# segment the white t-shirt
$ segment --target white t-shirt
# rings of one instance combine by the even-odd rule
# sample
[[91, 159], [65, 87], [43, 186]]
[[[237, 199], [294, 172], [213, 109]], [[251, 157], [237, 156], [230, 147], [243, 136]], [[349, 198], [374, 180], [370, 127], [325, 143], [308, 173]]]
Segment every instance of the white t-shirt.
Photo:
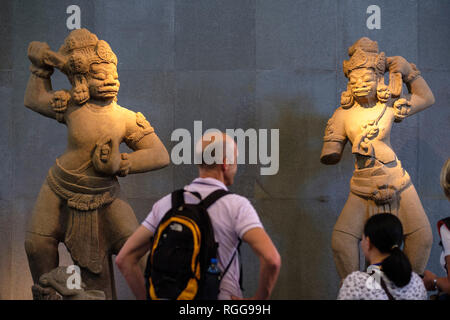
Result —
[[[219, 243], [218, 254], [219, 261], [218, 265], [219, 269], [223, 271], [230, 261], [237, 247], [240, 237], [241, 239], [248, 230], [255, 228], [263, 228], [262, 224], [258, 216], [256, 211], [247, 198], [234, 194], [229, 194], [219, 199], [208, 208], [208, 211], [214, 231], [215, 236], [215, 240]], [[242, 297], [242, 293], [239, 284], [240, 271], [239, 268], [239, 257], [237, 253], [227, 272], [221, 281], [219, 299], [224, 300], [231, 299], [231, 295]], [[171, 207], [171, 196], [170, 193], [155, 203], [151, 211], [147, 217], [141, 224], [153, 233], [163, 217]], [[198, 192], [203, 199], [211, 193], [219, 188], [228, 190], [226, 186], [221, 182], [213, 178], [197, 178], [189, 185], [184, 187], [185, 190]], [[185, 192], [184, 197], [186, 203], [198, 203], [200, 200], [188, 192]]]
[[[356, 271], [346, 277], [340, 290], [338, 296], [338, 300], [387, 300], [389, 299], [386, 293], [380, 285], [374, 285], [372, 281], [375, 278], [369, 279], [372, 276], [365, 272]], [[379, 271], [384, 280], [389, 291], [396, 300], [428, 300], [427, 292], [422, 279], [416, 273], [412, 272], [411, 281], [405, 286], [400, 288], [395, 286], [381, 271]]]
[[440, 233], [443, 249], [442, 253], [441, 254], [440, 261], [441, 265], [445, 272], [447, 272], [447, 270], [445, 267], [446, 264], [445, 257], [450, 255], [450, 229], [449, 231], [445, 224], [440, 227]]

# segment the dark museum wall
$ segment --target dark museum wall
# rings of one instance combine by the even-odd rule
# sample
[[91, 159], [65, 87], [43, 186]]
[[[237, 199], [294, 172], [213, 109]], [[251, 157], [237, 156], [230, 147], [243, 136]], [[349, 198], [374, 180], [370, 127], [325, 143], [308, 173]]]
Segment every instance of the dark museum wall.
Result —
[[[108, 42], [118, 57], [121, 86], [117, 103], [147, 116], [170, 153], [175, 143], [170, 141], [172, 131], [183, 127], [193, 132], [193, 120], [203, 120], [203, 128], [280, 129], [280, 168], [277, 175], [261, 176], [258, 165], [241, 165], [232, 190], [249, 198], [259, 213], [263, 223], [279, 250], [283, 260], [280, 277], [273, 295], [273, 299], [336, 299], [339, 282], [331, 251], [331, 235], [333, 226], [346, 200], [353, 168], [352, 156], [348, 145], [340, 163], [335, 166], [323, 166], [319, 160], [325, 124], [339, 104], [341, 91], [347, 86], [342, 70], [342, 61], [347, 58], [347, 48], [363, 35], [379, 42], [379, 48], [389, 56], [399, 55], [416, 64], [429, 84], [436, 98], [434, 106], [394, 126], [392, 134], [392, 145], [403, 165], [411, 176], [433, 228], [434, 242], [428, 266], [434, 273], [442, 273], [439, 263], [440, 250], [435, 225], [439, 219], [450, 215], [450, 204], [439, 186], [439, 173], [450, 152], [450, 0], [355, 1], [343, 0], [302, 1], [298, 0], [144, 0], [137, 1], [101, 0], [40, 1], [0, 0], [0, 120], [0, 178], [0, 299], [30, 299], [32, 282], [23, 245], [26, 226], [41, 185], [54, 161], [65, 149], [67, 136], [65, 126], [24, 108], [23, 99], [29, 73], [28, 42], [35, 40], [47, 42], [53, 50], [57, 50], [69, 32], [66, 23], [68, 5], [77, 4], [81, 10], [81, 25]], [[172, 164], [163, 170], [121, 178], [120, 182], [139, 220], [143, 220], [158, 198], [190, 182], [197, 174], [194, 166]], [[253, 295], [257, 284], [258, 262], [246, 245], [243, 251], [245, 296]], [[374, 3], [381, 8], [381, 28], [370, 30], [366, 23], [371, 14], [365, 11]], [[119, 299], [133, 298], [122, 277], [116, 272]], [[55, 71], [52, 84], [55, 89], [70, 88], [67, 78]], [[61, 263], [70, 263], [61, 245]]]

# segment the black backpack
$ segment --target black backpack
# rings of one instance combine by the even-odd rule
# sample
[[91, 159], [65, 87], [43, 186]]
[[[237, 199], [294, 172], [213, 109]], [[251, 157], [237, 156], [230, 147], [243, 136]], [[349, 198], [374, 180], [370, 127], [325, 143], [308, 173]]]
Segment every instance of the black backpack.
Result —
[[172, 207], [164, 216], [155, 230], [145, 272], [147, 298], [153, 300], [167, 299], [174, 300], [217, 300], [221, 279], [228, 269], [235, 255], [232, 258], [224, 272], [215, 274], [207, 272], [212, 260], [217, 258], [218, 243], [215, 242], [214, 234], [207, 208], [220, 198], [231, 193], [223, 189], [216, 190], [202, 200], [200, 195], [196, 192], [190, 192], [202, 201], [197, 204], [185, 204], [184, 199], [184, 192], [189, 192], [183, 189], [172, 192]]

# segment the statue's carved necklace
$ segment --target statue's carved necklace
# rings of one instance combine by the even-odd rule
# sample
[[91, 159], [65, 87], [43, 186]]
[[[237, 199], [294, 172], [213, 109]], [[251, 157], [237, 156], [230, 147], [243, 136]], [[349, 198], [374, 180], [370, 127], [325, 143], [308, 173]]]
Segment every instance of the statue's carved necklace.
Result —
[[381, 112], [375, 120], [369, 120], [364, 122], [361, 126], [362, 132], [358, 135], [354, 141], [352, 149], [352, 153], [356, 153], [361, 155], [370, 157], [374, 157], [374, 149], [372, 144], [372, 140], [377, 137], [380, 131], [379, 126], [379, 122], [385, 113], [387, 106], [385, 103]]

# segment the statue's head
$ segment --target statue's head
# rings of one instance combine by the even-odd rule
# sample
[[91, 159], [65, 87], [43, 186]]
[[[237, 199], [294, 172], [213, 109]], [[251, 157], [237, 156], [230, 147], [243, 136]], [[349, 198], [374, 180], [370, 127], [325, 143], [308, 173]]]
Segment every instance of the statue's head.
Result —
[[98, 40], [97, 36], [86, 29], [77, 29], [70, 33], [59, 50], [59, 53], [67, 57], [67, 62], [62, 70], [68, 77], [72, 85], [72, 97], [76, 103], [81, 104], [90, 99], [103, 100], [107, 100], [116, 99], [120, 84], [118, 80], [117, 67], [117, 58], [107, 42], [103, 40]]
[[386, 71], [386, 58], [384, 52], [378, 53], [378, 43], [365, 37], [360, 39], [351, 46], [348, 51], [350, 59], [343, 62], [343, 69], [345, 76], [349, 79], [347, 90], [341, 95], [341, 104], [344, 108], [348, 108], [353, 105], [355, 100], [362, 99], [371, 99], [376, 98], [380, 101], [385, 102], [389, 99], [390, 93], [387, 85], [384, 84], [384, 75]]

